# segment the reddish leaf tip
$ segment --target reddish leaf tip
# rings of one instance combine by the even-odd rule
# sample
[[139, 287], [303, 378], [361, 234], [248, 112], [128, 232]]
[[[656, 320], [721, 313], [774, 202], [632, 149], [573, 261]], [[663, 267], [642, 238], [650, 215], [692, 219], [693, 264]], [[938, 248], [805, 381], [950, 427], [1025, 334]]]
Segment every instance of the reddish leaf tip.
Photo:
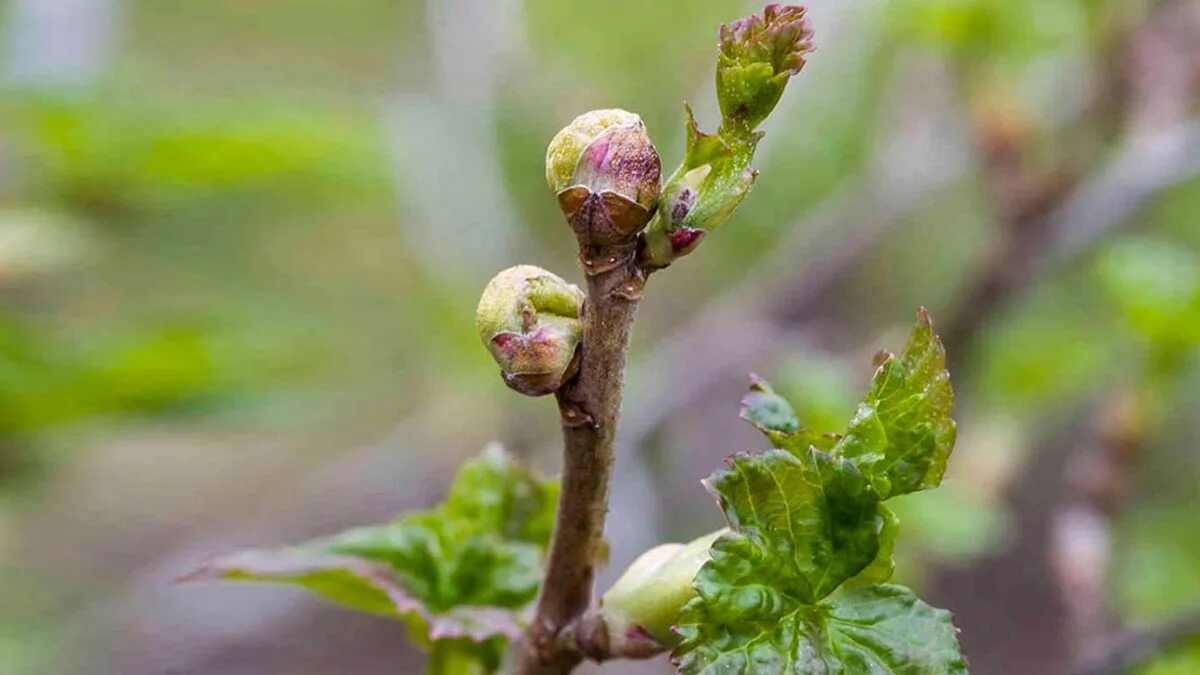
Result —
[[873, 367], [877, 369], [895, 357], [894, 353], [886, 349], [882, 349], [873, 356], [872, 363]]
[[752, 372], [748, 374], [751, 390], [764, 391], [770, 388], [768, 383], [762, 376]]
[[705, 234], [703, 230], [687, 227], [683, 227], [670, 233], [669, 238], [672, 252], [676, 254], [681, 254], [690, 250], [696, 246], [701, 238]]

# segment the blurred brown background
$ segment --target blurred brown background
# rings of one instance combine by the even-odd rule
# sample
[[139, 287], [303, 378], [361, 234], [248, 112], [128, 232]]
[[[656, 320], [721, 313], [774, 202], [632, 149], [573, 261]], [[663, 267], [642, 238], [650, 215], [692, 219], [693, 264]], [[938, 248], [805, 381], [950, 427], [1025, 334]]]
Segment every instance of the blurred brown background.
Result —
[[[6, 0], [0, 31], [0, 673], [242, 675], [417, 672], [421, 664], [399, 624], [354, 615], [285, 588], [170, 585], [197, 560], [237, 547], [300, 540], [435, 502], [457, 463], [494, 438], [550, 471], [558, 465], [553, 404], [509, 394], [472, 331], [477, 292], [498, 268], [534, 262], [578, 281], [572, 240], [543, 181], [543, 150], [554, 132], [582, 110], [616, 105], [642, 113], [668, 167], [682, 155], [682, 101], [690, 99], [709, 128], [717, 122], [711, 79], [717, 25], [761, 8], [753, 3], [542, 0]], [[1195, 0], [811, 0], [818, 49], [766, 127], [755, 194], [701, 251], [654, 279], [638, 317], [609, 529], [612, 559], [602, 584], [653, 542], [689, 539], [721, 523], [698, 481], [731, 452], [763, 445], [735, 416], [748, 371], [770, 375], [814, 428], [842, 428], [869, 376], [871, 353], [900, 346], [915, 308], [928, 305], [948, 345], [959, 402], [960, 442], [944, 489], [904, 499], [900, 579], [955, 613], [974, 673], [1057, 673], [1200, 604], [1200, 109], [1200, 3]], [[1193, 640], [1138, 672], [1200, 673], [1200, 645]], [[663, 660], [605, 667], [608, 673], [669, 673]]]

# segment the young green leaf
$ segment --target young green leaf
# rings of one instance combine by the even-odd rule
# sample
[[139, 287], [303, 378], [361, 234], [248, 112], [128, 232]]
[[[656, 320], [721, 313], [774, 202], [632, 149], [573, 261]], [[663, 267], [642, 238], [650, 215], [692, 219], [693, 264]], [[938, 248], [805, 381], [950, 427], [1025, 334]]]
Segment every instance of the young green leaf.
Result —
[[857, 575], [877, 557], [882, 522], [877, 513], [878, 500], [868, 483], [850, 462], [810, 448], [802, 457], [777, 449], [758, 455], [737, 455], [705, 482], [725, 515], [731, 531], [717, 540], [694, 582], [699, 595], [683, 609], [678, 631], [682, 641], [675, 654], [682, 672], [764, 672], [764, 668], [786, 673], [788, 664], [796, 664], [790, 650], [810, 651], [818, 647], [816, 605], [845, 581]]
[[856, 586], [883, 583], [891, 579], [895, 569], [894, 554], [896, 542], [898, 537], [900, 520], [898, 516], [882, 502], [878, 507], [880, 517], [883, 524], [879, 534], [879, 551], [874, 561], [853, 578], [846, 582], [848, 586]]
[[774, 674], [888, 672], [918, 675], [967, 672], [948, 613], [928, 607], [903, 587], [881, 584], [891, 577], [899, 521], [881, 500], [938, 484], [955, 441], [951, 391], [943, 351], [926, 312], [921, 309], [906, 349], [899, 357], [887, 353], [844, 438], [805, 430], [791, 406], [757, 376], [742, 403], [742, 416], [764, 432], [778, 449], [758, 455], [738, 455], [706, 482], [725, 515], [731, 531], [717, 540], [694, 582], [698, 595], [681, 611], [674, 658], [682, 673]]
[[836, 434], [825, 434], [816, 432], [803, 426], [790, 403], [776, 392], [766, 380], [755, 374], [751, 374], [751, 390], [743, 397], [739, 416], [760, 430], [770, 441], [773, 447], [791, 451], [795, 454], [803, 453], [811, 446], [824, 451], [830, 451], [842, 437]]
[[934, 608], [919, 600], [912, 591], [902, 586], [886, 584], [844, 590], [832, 597], [821, 608], [822, 627], [827, 638], [826, 651], [821, 657], [829, 673], [890, 673], [920, 675], [950, 675], [968, 672], [957, 639], [957, 630], [948, 611]]
[[907, 346], [898, 357], [884, 351], [867, 394], [859, 405], [844, 435], [820, 434], [802, 427], [791, 406], [761, 378], [753, 375], [750, 391], [742, 400], [741, 416], [762, 431], [775, 447], [803, 454], [810, 446], [853, 459], [856, 466], [870, 479], [882, 499], [934, 487], [940, 483], [956, 438], [956, 425], [951, 416], [953, 409], [953, 393], [945, 363], [945, 351], [924, 308], [918, 312]]
[[789, 434], [801, 430], [801, 423], [791, 405], [781, 396], [777, 394], [768, 382], [752, 372], [750, 391], [742, 398], [740, 417], [766, 433]]
[[686, 149], [684, 161], [665, 181], [658, 208], [644, 234], [639, 255], [640, 263], [651, 269], [665, 267], [696, 249], [707, 233], [719, 227], [732, 213], [749, 192], [757, 177], [757, 172], [749, 167], [762, 134], [742, 127], [721, 130], [717, 136], [700, 131], [691, 108], [686, 106]]
[[857, 467], [869, 477], [882, 499], [938, 486], [941, 481], [956, 438], [956, 425], [951, 416], [953, 408], [953, 393], [945, 363], [945, 352], [926, 310], [921, 308], [904, 351], [898, 356], [887, 355], [874, 374], [870, 389], [858, 408], [844, 436], [832, 453], [852, 459]]
[[750, 166], [758, 142], [763, 136], [754, 129], [774, 110], [790, 78], [801, 71], [807, 53], [813, 50], [811, 24], [803, 7], [768, 4], [761, 17], [753, 14], [721, 27], [716, 72], [716, 89], [723, 120], [716, 134], [702, 133], [689, 106], [686, 110], [686, 154], [683, 162], [664, 183], [658, 207], [641, 241], [638, 260], [649, 269], [663, 268], [694, 250], [708, 233], [721, 225], [748, 194], [758, 174]]
[[959, 675], [969, 672], [957, 641], [957, 629], [952, 625], [950, 612], [933, 608], [921, 601], [906, 587], [888, 584], [879, 584], [839, 592], [818, 606], [799, 609], [774, 624], [767, 623], [753, 639], [712, 642], [676, 651], [675, 662], [680, 672], [686, 675], [714, 673], [733, 675], [777, 675], [807, 673], [894, 673], [898, 675]]
[[712, 559], [699, 573], [695, 582], [701, 597], [711, 609], [738, 612], [773, 611], [783, 606], [814, 603], [869, 565], [878, 554], [878, 536], [883, 524], [877, 512], [878, 500], [867, 481], [849, 461], [812, 449], [800, 456], [776, 449], [759, 455], [740, 454], [730, 459], [728, 468], [717, 472], [704, 482], [723, 511], [732, 531], [718, 540], [712, 549]]
[[536, 596], [540, 581], [542, 555], [549, 538], [558, 491], [557, 481], [546, 480], [525, 469], [497, 446], [490, 446], [480, 457], [464, 465], [451, 486], [446, 502], [436, 508], [404, 515], [389, 524], [359, 528], [292, 547], [241, 551], [213, 559], [181, 579], [187, 581], [220, 579], [295, 584], [352, 609], [404, 620], [419, 643], [447, 640], [484, 643], [468, 649], [487, 662], [497, 664], [505, 640], [518, 639], [522, 629], [521, 613]]
[[716, 75], [717, 95], [726, 126], [742, 126], [752, 129], [762, 122], [776, 106], [790, 77], [799, 73], [806, 63], [806, 54], [813, 50], [811, 21], [806, 17], [806, 8], [799, 6], [769, 4], [764, 9], [763, 16], [751, 15], [720, 28], [719, 35], [720, 50]]
[[[945, 353], [927, 312], [923, 308], [918, 314], [908, 345], [899, 357], [884, 352], [869, 390], [844, 436], [818, 433], [803, 427], [790, 404], [761, 377], [752, 374], [750, 391], [742, 398], [741, 416], [765, 434], [773, 446], [799, 454], [811, 447], [853, 459], [856, 466], [871, 479], [882, 499], [938, 485], [955, 441], [955, 424], [952, 418], [953, 395], [945, 365]], [[889, 580], [893, 569], [892, 552], [899, 523], [894, 513], [881, 506], [880, 515], [884, 520], [880, 557], [856, 579], [856, 583], [877, 583]]]
[[891, 575], [890, 550], [895, 541], [896, 521], [881, 505], [870, 483], [849, 460], [811, 449], [801, 457], [781, 450], [733, 457], [729, 468], [715, 473], [707, 483], [725, 514], [731, 530], [715, 542], [709, 559], [694, 579], [698, 596], [683, 608], [677, 630], [680, 642], [673, 655], [681, 674], [720, 673], [745, 674], [894, 672], [926, 675], [967, 672], [948, 613], [925, 605], [904, 587], [877, 584], [858, 585]]
[[290, 548], [246, 550], [215, 558], [179, 580], [183, 582], [217, 580], [254, 581], [297, 585], [338, 604], [363, 612], [402, 619], [427, 631], [429, 639], [463, 638], [478, 641], [500, 636], [512, 638], [520, 635], [520, 627], [512, 611], [495, 607], [479, 607], [463, 606], [437, 613], [400, 583], [393, 569], [387, 565], [352, 556], [323, 553], [314, 543]]

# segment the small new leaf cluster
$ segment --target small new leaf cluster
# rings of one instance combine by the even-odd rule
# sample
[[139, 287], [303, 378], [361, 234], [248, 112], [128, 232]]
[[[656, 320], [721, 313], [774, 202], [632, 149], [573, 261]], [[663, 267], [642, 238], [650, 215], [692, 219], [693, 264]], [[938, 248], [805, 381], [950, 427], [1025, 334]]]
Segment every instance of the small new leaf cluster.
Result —
[[719, 34], [720, 51], [716, 81], [721, 112], [728, 125], [740, 125], [752, 129], [761, 123], [774, 108], [783, 94], [788, 78], [799, 73], [806, 63], [806, 54], [813, 50], [811, 23], [803, 7], [771, 4], [765, 7], [763, 17], [749, 16], [721, 27]]
[[519, 639], [523, 625], [522, 613], [535, 598], [540, 582], [542, 558], [551, 533], [559, 482], [542, 478], [520, 465], [497, 446], [489, 446], [480, 457], [462, 466], [444, 503], [430, 510], [410, 512], [389, 523], [352, 529], [337, 535], [286, 548], [244, 550], [210, 560], [181, 580], [190, 581], [223, 579], [294, 584], [351, 609], [404, 620], [415, 643], [428, 648], [445, 646], [476, 662], [488, 673], [498, 668], [508, 641]]
[[761, 132], [754, 131], [777, 106], [790, 77], [800, 72], [805, 63], [805, 55], [813, 49], [811, 24], [803, 7], [767, 4], [762, 17], [752, 15], [720, 28], [716, 80], [718, 100], [723, 119], [716, 135], [701, 132], [689, 106], [686, 123], [686, 155], [681, 165], [670, 175], [663, 188], [659, 208], [644, 234], [638, 261], [649, 270], [665, 267], [695, 249], [704, 237], [723, 223], [747, 195], [758, 175], [750, 166]]
[[905, 351], [898, 357], [883, 353], [869, 390], [844, 434], [823, 434], [804, 428], [788, 403], [757, 377], [743, 403], [743, 417], [763, 431], [776, 449], [759, 454], [739, 454], [704, 482], [725, 515], [730, 531], [718, 539], [694, 581], [697, 596], [684, 607], [676, 630], [680, 641], [673, 655], [681, 673], [779, 674], [888, 672], [934, 674], [967, 672], [949, 613], [926, 605], [905, 587], [889, 584], [898, 521], [882, 502], [889, 498], [939, 485], [955, 439], [951, 392], [943, 350], [927, 314], [921, 310]]

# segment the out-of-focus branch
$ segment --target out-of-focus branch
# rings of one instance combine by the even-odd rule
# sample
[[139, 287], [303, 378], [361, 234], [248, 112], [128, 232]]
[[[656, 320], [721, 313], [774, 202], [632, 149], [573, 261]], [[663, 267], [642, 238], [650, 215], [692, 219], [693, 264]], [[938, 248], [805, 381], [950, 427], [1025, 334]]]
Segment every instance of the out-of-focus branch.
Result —
[[1114, 625], [1106, 594], [1112, 547], [1111, 521], [1117, 512], [1126, 489], [1128, 472], [1142, 445], [1145, 434], [1145, 409], [1140, 387], [1119, 387], [1095, 408], [1092, 426], [1098, 432], [1079, 445], [1068, 459], [1064, 476], [1066, 498], [1054, 515], [1049, 536], [1050, 563], [1063, 605], [1072, 654], [1085, 654], [1106, 641]]
[[[1198, 61], [1188, 56], [1200, 42], [1176, 25], [1166, 32], [1164, 14], [1188, 3], [1169, 1], [1149, 8], [1149, 15], [1119, 28], [1118, 48], [1102, 76], [1101, 95], [1079, 123], [1104, 128], [1103, 138], [1122, 137], [1111, 160], [1101, 163], [1102, 154], [1091, 148], [1081, 157], [1066, 157], [1050, 172], [1041, 172], [1035, 163], [1018, 160], [1016, 170], [1002, 158], [992, 158], [992, 166], [1015, 172], [1018, 178], [994, 176], [990, 180], [996, 200], [1003, 245], [962, 299], [960, 317], [943, 335], [951, 354], [961, 364], [980, 328], [1040, 276], [1128, 220], [1153, 194], [1200, 175], [1200, 121], [1179, 118], [1194, 105]], [[1033, 673], [1061, 672], [1071, 660], [1070, 650], [1106, 632], [1103, 580], [1109, 553], [1108, 521], [1114, 499], [1098, 477], [1118, 470], [1127, 440], [1110, 439], [1071, 457], [1069, 447], [1049, 447], [1017, 482], [1022, 488], [1008, 499], [1022, 534], [1009, 550], [963, 571], [941, 570], [934, 585], [951, 605], [968, 596], [978, 603], [980, 587], [993, 589], [982, 610], [961, 618], [967, 627], [967, 649], [981, 666]], [[1145, 42], [1158, 40], [1170, 32], [1173, 48], [1155, 51], [1160, 59], [1192, 62], [1184, 69], [1166, 63], [1137, 67], [1130, 58]], [[1062, 472], [1078, 474], [1071, 499], [1059, 515]], [[1052, 584], [1045, 570], [1029, 561], [1054, 560]], [[994, 617], [1023, 616], [1019, 631]], [[1148, 105], [1151, 97], [1183, 101], [1185, 105]], [[1015, 191], [1033, 183], [1014, 205], [1002, 205]], [[1174, 110], [1177, 116], [1147, 114], [1147, 110]], [[1062, 621], [1071, 624], [1070, 636], [1061, 635]], [[1069, 193], [1060, 189], [1063, 179], [1075, 186]], [[988, 636], [972, 646], [969, 634]], [[1088, 433], [1081, 429], [1069, 438]]]
[[1044, 253], [1037, 258], [1033, 267], [1035, 273], [1076, 255], [1116, 226], [1126, 221], [1149, 199], [1165, 190], [1200, 176], [1200, 119], [1194, 118], [1156, 132], [1138, 135], [1124, 144], [1109, 164], [1092, 178], [1081, 185], [1052, 215], [1052, 235]]
[[1072, 167], [1061, 167], [1046, 173], [1034, 166], [1029, 130], [1016, 112], [997, 113], [988, 102], [976, 104], [981, 110], [973, 111], [973, 129], [981, 160], [980, 175], [994, 205], [999, 245], [967, 285], [942, 332], [951, 359], [950, 370], [956, 373], [968, 354], [967, 348], [988, 317], [1014, 294], [1018, 287], [1028, 281], [1035, 258], [1051, 235], [1052, 221], [1049, 215], [1078, 183]]
[[[1019, 112], [999, 112], [988, 102], [975, 113], [976, 142], [983, 158], [983, 177], [995, 203], [1001, 244], [962, 296], [950, 323], [945, 325], [942, 336], [954, 360], [960, 363], [969, 356], [971, 342], [983, 324], [1012, 301], [1039, 273], [1079, 251], [1125, 221], [1153, 194], [1200, 174], [1200, 124], [1184, 122], [1194, 101], [1200, 70], [1200, 11], [1194, 3], [1169, 0], [1148, 9], [1151, 15], [1117, 29], [1092, 105], [1067, 133], [1098, 124], [1104, 138], [1125, 134], [1114, 160], [1099, 165], [1100, 150], [1083, 143], [1084, 152], [1064, 157], [1048, 171], [1034, 159], [1035, 139]], [[969, 68], [960, 72], [960, 88], [970, 93]]]
[[1192, 608], [1163, 623], [1140, 629], [1130, 629], [1109, 640], [1105, 648], [1086, 656], [1070, 671], [1072, 675], [1121, 675], [1140, 665], [1144, 664], [1171, 650], [1200, 639], [1200, 608]]
[[[816, 303], [843, 272], [870, 249], [873, 244], [945, 183], [917, 187], [889, 210], [885, 205], [892, 193], [884, 177], [852, 180], [820, 204], [810, 216], [792, 226], [789, 241], [756, 267], [764, 272], [755, 274], [710, 301], [692, 320], [659, 342], [635, 364], [633, 377], [644, 386], [630, 397], [629, 411], [621, 439], [622, 445], [637, 447], [644, 443], [663, 421], [696, 400], [751, 356], [770, 349], [786, 331], [772, 311], [785, 303], [789, 312], [802, 312]], [[784, 263], [788, 256], [806, 250], [821, 250], [827, 253], [810, 265], [795, 266]], [[855, 223], [864, 223], [848, 235], [830, 244], [813, 243], [813, 233], [838, 232]], [[700, 361], [708, 367], [701, 369], [689, 366]]]
[[1113, 160], [1065, 197], [1057, 207], [1033, 223], [1012, 225], [1013, 238], [994, 258], [967, 293], [944, 333], [944, 338], [955, 360], [965, 359], [976, 333], [988, 319], [1054, 267], [1076, 256], [1113, 230], [1129, 221], [1130, 217], [1150, 199], [1165, 190], [1200, 176], [1200, 120], [1190, 120], [1182, 124], [1154, 133], [1131, 138], [1118, 149]]

